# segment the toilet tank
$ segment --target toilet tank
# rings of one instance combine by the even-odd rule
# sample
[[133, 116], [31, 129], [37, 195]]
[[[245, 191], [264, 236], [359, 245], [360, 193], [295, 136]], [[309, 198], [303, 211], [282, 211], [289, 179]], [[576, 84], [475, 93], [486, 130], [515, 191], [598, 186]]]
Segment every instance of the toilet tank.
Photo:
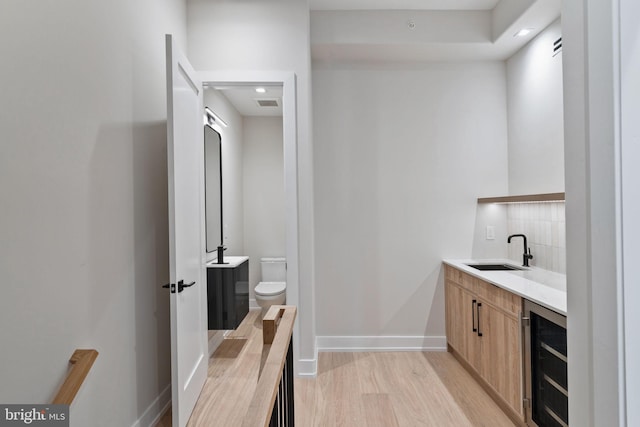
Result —
[[270, 258], [261, 258], [261, 269], [262, 277], [261, 281], [266, 282], [286, 282], [286, 259], [283, 257], [272, 257]]

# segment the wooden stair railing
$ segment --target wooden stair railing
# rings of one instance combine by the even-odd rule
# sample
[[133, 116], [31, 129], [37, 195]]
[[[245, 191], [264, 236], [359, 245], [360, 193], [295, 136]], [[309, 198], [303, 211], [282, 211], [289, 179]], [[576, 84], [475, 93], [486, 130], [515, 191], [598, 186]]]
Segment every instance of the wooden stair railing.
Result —
[[272, 306], [263, 319], [263, 343], [265, 347], [270, 346], [268, 354], [258, 381], [257, 386], [242, 425], [244, 427], [294, 426], [293, 383], [293, 356], [291, 340], [296, 311], [296, 306]]
[[68, 362], [73, 365], [66, 378], [52, 402], [52, 404], [61, 404], [70, 405], [74, 399], [97, 357], [99, 353], [94, 349], [76, 349]]

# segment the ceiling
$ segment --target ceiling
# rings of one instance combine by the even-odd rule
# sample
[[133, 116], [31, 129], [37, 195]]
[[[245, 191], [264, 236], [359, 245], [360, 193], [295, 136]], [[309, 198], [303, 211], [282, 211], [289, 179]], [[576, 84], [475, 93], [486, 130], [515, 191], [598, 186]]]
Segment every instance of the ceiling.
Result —
[[[264, 93], [256, 93], [256, 86], [216, 86], [212, 88], [219, 91], [235, 108], [242, 116], [282, 116], [282, 95], [283, 93], [282, 86], [260, 86], [267, 91]], [[268, 106], [260, 106], [258, 102], [259, 101], [277, 101], [278, 107]], [[206, 85], [205, 89], [212, 89]]]
[[492, 10], [499, 2], [499, 0], [309, 0], [310, 10]]
[[[309, 0], [311, 9], [311, 45], [312, 59], [317, 63], [369, 63], [490, 60], [506, 60], [560, 16], [561, 0]], [[532, 31], [522, 38], [513, 36], [524, 27]]]
[[[415, 63], [435, 61], [457, 61], [506, 60], [560, 16], [561, 0], [309, 0], [311, 11], [311, 52], [315, 67], [336, 64], [372, 64]], [[282, 88], [270, 86], [264, 94], [256, 93], [255, 87], [217, 87], [243, 116], [282, 116]], [[259, 107], [257, 99], [278, 101], [279, 107]], [[532, 29], [525, 37], [515, 37], [516, 32], [524, 28]]]

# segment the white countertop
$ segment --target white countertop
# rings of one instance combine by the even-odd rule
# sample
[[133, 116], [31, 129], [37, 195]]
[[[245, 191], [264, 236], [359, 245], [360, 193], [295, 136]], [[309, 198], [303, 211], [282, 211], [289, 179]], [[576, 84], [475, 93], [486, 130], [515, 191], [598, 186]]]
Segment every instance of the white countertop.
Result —
[[234, 268], [246, 261], [250, 258], [247, 256], [224, 256], [223, 258], [224, 264], [217, 264], [217, 260], [213, 260], [206, 263], [206, 268]]
[[566, 275], [549, 271], [534, 267], [530, 267], [523, 270], [491, 271], [481, 271], [467, 265], [468, 264], [506, 264], [518, 266], [514, 261], [502, 259], [465, 259], [457, 260], [445, 259], [443, 263], [502, 288], [563, 315], [567, 316]]

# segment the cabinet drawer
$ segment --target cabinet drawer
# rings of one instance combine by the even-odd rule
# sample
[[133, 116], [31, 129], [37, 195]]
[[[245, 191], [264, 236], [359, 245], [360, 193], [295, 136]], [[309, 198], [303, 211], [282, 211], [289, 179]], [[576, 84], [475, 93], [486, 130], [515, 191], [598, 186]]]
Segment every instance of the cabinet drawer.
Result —
[[498, 308], [509, 314], [518, 317], [522, 310], [522, 299], [521, 297], [485, 281], [478, 279], [476, 281], [476, 293], [480, 298]]
[[476, 283], [478, 280], [472, 276], [465, 273], [450, 266], [445, 265], [445, 279], [453, 282], [473, 293], [476, 293]]

